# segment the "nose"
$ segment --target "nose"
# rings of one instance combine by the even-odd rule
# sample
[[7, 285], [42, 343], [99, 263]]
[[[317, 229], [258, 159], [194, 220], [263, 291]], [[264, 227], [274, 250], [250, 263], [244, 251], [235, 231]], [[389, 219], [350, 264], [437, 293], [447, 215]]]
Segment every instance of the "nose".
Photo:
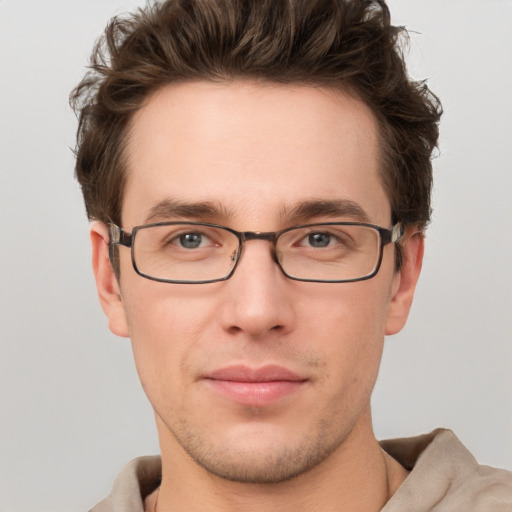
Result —
[[286, 278], [273, 258], [271, 244], [265, 240], [250, 240], [244, 246], [242, 256], [233, 275], [225, 284], [226, 295], [221, 307], [220, 318], [223, 328], [233, 334], [244, 333], [248, 336], [255, 339], [262, 338], [268, 335], [285, 334], [293, 330], [295, 322], [292, 289], [297, 283]]

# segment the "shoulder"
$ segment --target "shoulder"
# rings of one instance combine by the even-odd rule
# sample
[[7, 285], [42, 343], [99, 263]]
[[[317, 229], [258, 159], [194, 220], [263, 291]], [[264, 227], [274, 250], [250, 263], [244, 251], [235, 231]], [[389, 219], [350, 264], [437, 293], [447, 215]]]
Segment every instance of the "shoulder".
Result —
[[411, 472], [409, 476], [381, 512], [425, 512], [429, 511], [442, 512], [512, 512], [512, 472], [478, 464], [473, 456], [450, 430], [438, 429], [429, 434], [413, 438], [384, 441], [380, 446]]
[[144, 498], [148, 495], [159, 485], [161, 478], [161, 460], [160, 456], [146, 456], [137, 458], [131, 461], [124, 467], [115, 480], [110, 495], [103, 500], [90, 510], [90, 512], [144, 512]]

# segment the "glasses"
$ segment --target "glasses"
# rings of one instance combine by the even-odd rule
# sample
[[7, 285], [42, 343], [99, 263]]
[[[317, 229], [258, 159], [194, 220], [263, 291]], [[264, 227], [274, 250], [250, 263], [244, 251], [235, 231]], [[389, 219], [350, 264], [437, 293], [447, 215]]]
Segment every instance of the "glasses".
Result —
[[272, 256], [284, 275], [293, 280], [313, 282], [336, 283], [360, 281], [374, 277], [380, 268], [384, 245], [398, 242], [403, 235], [403, 226], [398, 222], [390, 230], [372, 224], [351, 222], [333, 222], [296, 226], [275, 232], [241, 232], [215, 224], [191, 222], [164, 222], [137, 226], [130, 233], [111, 223], [109, 231], [111, 244], [131, 247], [131, 257], [134, 270], [143, 277], [156, 281], [172, 283], [208, 283], [226, 280], [232, 276], [241, 258], [245, 243], [252, 240], [264, 240], [272, 243]]

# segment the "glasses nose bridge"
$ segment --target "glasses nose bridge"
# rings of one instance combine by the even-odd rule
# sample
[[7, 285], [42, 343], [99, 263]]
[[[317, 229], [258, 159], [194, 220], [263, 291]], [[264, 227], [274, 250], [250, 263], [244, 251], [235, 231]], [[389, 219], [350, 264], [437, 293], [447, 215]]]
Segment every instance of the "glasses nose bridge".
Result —
[[276, 262], [279, 264], [276, 253], [276, 244], [279, 236], [279, 232], [260, 232], [247, 231], [239, 233], [240, 248], [239, 249], [239, 258], [241, 258], [243, 249], [246, 242], [253, 240], [262, 240], [267, 241], [271, 243], [271, 253], [274, 260]]
[[265, 240], [270, 242], [275, 245], [277, 238], [277, 232], [256, 232], [249, 231], [245, 232], [241, 232], [240, 235], [241, 241], [244, 242], [252, 240]]

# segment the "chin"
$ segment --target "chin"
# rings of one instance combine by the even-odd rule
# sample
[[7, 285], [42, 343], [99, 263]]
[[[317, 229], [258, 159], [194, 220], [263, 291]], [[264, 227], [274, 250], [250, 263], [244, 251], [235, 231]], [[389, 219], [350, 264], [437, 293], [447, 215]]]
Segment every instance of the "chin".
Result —
[[292, 438], [289, 427], [285, 432], [279, 432], [279, 427], [272, 425], [262, 429], [261, 425], [257, 428], [238, 429], [237, 435], [224, 431], [223, 435], [212, 438], [212, 432], [208, 436], [194, 435], [189, 428], [185, 436], [175, 435], [176, 440], [194, 461], [211, 475], [233, 482], [253, 484], [275, 484], [291, 480], [321, 464], [341, 445], [345, 437], [341, 434], [331, 439], [321, 427], [314, 435], [314, 429], [306, 429]]

